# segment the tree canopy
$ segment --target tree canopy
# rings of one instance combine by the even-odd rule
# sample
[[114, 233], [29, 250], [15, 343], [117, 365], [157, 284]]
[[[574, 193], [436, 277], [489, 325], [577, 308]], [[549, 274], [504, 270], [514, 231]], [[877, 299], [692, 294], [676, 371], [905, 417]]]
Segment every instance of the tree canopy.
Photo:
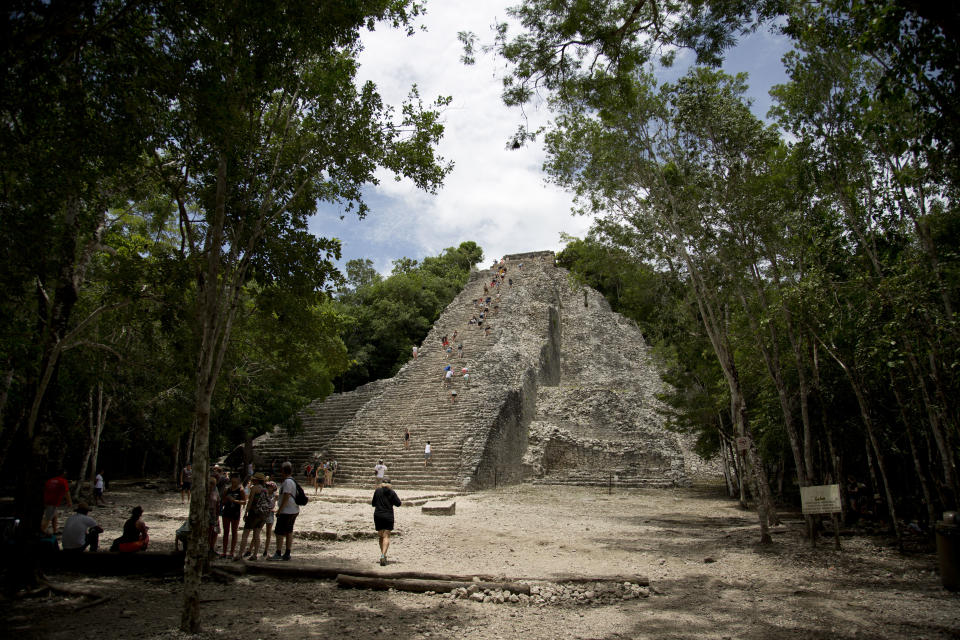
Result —
[[[761, 527], [776, 520], [768, 488], [843, 481], [848, 474], [868, 478], [897, 536], [902, 519], [933, 520], [938, 509], [956, 507], [958, 435], [956, 354], [957, 240], [956, 72], [959, 67], [956, 13], [906, 1], [846, 2], [549, 3], [527, 0], [511, 11], [522, 25], [519, 34], [498, 25], [490, 48], [509, 62], [503, 101], [514, 105], [545, 97], [555, 119], [544, 131], [547, 178], [575, 193], [577, 211], [596, 216], [591, 233], [583, 240], [572, 239], [558, 259], [605, 293], [615, 307], [634, 317], [657, 347], [675, 391], [667, 397], [676, 427], [699, 432], [705, 452], [714, 449], [741, 469], [760, 508]], [[771, 91], [776, 101], [769, 125], [752, 115], [745, 94], [747, 78], [712, 69], [736, 37], [757, 28], [772, 28], [792, 40], [795, 49], [784, 58], [790, 81]], [[673, 84], [657, 81], [656, 64], [669, 64], [678, 46], [694, 49], [700, 63]], [[539, 133], [520, 128], [515, 144]], [[475, 37], [463, 33], [470, 57]]]

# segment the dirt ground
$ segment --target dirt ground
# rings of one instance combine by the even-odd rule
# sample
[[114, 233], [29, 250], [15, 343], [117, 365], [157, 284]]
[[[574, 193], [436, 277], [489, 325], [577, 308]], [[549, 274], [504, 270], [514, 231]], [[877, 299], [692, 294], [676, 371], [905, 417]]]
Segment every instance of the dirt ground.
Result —
[[[829, 540], [810, 550], [799, 514], [788, 514], [772, 545], [759, 547], [755, 514], [740, 510], [715, 487], [667, 490], [621, 490], [520, 486], [456, 497], [455, 516], [424, 516], [419, 506], [398, 508], [389, 566], [379, 567], [368, 491], [334, 488], [308, 504], [297, 522], [292, 564], [322, 561], [380, 571], [414, 570], [463, 574], [494, 574], [513, 579], [547, 578], [561, 574], [634, 574], [649, 578], [649, 588], [619, 583], [581, 585], [531, 581], [533, 594], [519, 602], [499, 604], [495, 591], [486, 603], [450, 596], [340, 589], [333, 581], [280, 579], [247, 574], [231, 584], [205, 583], [203, 639], [377, 638], [580, 639], [646, 638], [669, 639], [779, 638], [960, 638], [960, 595], [942, 590], [933, 553], [899, 553], [886, 537], [846, 536], [838, 553]], [[63, 574], [49, 577], [56, 582], [93, 590], [110, 597], [106, 603], [79, 609], [86, 599], [55, 596], [7, 602], [0, 626], [1, 637], [75, 640], [86, 637], [155, 640], [191, 637], [177, 632], [182, 594], [178, 578], [96, 577]], [[111, 505], [90, 513], [108, 530], [102, 537], [108, 547], [132, 505], [142, 504], [155, 550], [173, 549], [173, 532], [187, 516], [178, 494], [127, 486], [107, 492]], [[402, 499], [414, 501], [426, 494], [395, 488]], [[319, 539], [324, 531], [337, 531], [339, 540]]]

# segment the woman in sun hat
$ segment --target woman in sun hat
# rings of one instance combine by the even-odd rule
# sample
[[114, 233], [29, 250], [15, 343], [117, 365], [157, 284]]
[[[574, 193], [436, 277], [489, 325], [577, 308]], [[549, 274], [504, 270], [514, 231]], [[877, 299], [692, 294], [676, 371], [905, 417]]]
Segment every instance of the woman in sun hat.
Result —
[[[252, 560], [256, 560], [260, 545], [260, 532], [266, 521], [267, 513], [269, 509], [269, 498], [264, 485], [266, 478], [262, 472], [256, 472], [251, 478], [249, 495], [247, 499], [244, 517], [244, 531], [240, 546], [240, 553], [234, 558], [237, 560], [248, 557]], [[252, 530], [253, 536], [250, 549], [245, 552], [249, 535]]]

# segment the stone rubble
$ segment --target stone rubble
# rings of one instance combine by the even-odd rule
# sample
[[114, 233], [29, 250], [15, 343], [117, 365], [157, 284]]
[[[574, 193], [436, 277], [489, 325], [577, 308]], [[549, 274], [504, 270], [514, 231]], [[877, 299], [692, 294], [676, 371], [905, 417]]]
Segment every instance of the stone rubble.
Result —
[[512, 593], [508, 590], [480, 589], [475, 584], [467, 588], [459, 588], [444, 594], [427, 593], [451, 600], [463, 599], [486, 604], [514, 604], [522, 606], [568, 606], [572, 605], [595, 606], [609, 605], [624, 600], [648, 598], [652, 593], [650, 588], [633, 583], [597, 583], [587, 586], [580, 584], [531, 584], [530, 595]]

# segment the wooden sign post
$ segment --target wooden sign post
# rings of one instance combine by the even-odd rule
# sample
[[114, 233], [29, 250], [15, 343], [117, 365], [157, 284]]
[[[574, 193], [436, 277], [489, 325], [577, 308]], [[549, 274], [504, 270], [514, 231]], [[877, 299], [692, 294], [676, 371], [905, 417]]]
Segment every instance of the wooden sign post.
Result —
[[[801, 492], [802, 514], [807, 515], [815, 515], [830, 514], [833, 524], [834, 531], [835, 549], [840, 551], [839, 530], [839, 520], [836, 514], [842, 511], [842, 504], [838, 484], [803, 487], [799, 488]], [[809, 531], [811, 541], [813, 545], [813, 531]]]

